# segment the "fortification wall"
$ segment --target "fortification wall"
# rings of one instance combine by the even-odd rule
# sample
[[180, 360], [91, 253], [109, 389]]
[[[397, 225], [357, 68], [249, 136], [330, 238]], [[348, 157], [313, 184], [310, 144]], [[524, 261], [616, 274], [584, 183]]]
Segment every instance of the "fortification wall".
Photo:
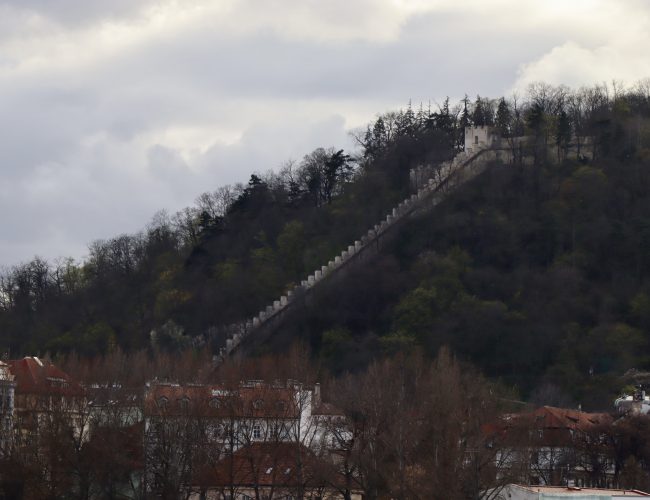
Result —
[[243, 352], [245, 346], [249, 346], [261, 342], [279, 328], [290, 312], [305, 303], [323, 281], [342, 275], [344, 271], [376, 254], [391, 235], [395, 233], [394, 229], [416, 211], [427, 210], [435, 206], [451, 191], [461, 184], [479, 174], [489, 162], [499, 158], [499, 152], [488, 149], [481, 149], [472, 153], [461, 152], [452, 160], [422, 170], [420, 174], [428, 177], [418, 188], [416, 192], [392, 209], [385, 218], [352, 243], [326, 264], [315, 270], [297, 285], [269, 304], [255, 316], [239, 323], [209, 329], [203, 340], [198, 340], [197, 344], [225, 338], [225, 345], [220, 348], [220, 359]]

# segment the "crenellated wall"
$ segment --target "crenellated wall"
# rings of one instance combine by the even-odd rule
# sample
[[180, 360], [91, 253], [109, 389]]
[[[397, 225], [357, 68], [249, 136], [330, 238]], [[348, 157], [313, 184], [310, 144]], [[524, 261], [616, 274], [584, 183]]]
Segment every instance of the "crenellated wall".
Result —
[[460, 152], [453, 160], [441, 163], [436, 167], [428, 167], [420, 171], [418, 175], [428, 177], [424, 183], [420, 178], [420, 185], [416, 192], [392, 209], [385, 218], [352, 243], [326, 264], [315, 270], [302, 281], [263, 309], [255, 316], [244, 321], [226, 326], [209, 328], [204, 338], [195, 343], [199, 345], [225, 336], [226, 341], [220, 352], [220, 360], [242, 350], [242, 345], [264, 340], [279, 327], [289, 310], [300, 304], [319, 287], [320, 283], [340, 274], [342, 270], [362, 261], [368, 254], [378, 252], [381, 240], [386, 238], [387, 234], [410, 215], [416, 211], [427, 210], [438, 204], [455, 187], [474, 177], [483, 170], [488, 161], [497, 159], [497, 152], [483, 148], [470, 153]]

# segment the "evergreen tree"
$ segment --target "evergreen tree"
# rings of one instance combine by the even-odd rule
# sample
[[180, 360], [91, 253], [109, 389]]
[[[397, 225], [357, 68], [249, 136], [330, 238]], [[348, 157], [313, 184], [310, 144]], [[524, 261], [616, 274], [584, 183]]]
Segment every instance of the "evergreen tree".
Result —
[[483, 101], [478, 94], [476, 100], [474, 104], [474, 109], [472, 115], [472, 121], [475, 126], [483, 126], [487, 125], [487, 121], [486, 112]]
[[496, 126], [499, 132], [502, 137], [509, 137], [511, 130], [512, 114], [509, 105], [503, 97], [499, 101], [496, 116]]
[[563, 108], [558, 118], [556, 133], [556, 143], [558, 154], [558, 159], [560, 160], [565, 157], [571, 140], [571, 124], [568, 115]]
[[463, 109], [462, 109], [459, 121], [459, 128], [457, 136], [457, 149], [461, 151], [464, 146], [465, 134], [465, 129], [471, 125], [471, 121], [469, 111], [469, 99], [466, 93], [462, 101]]

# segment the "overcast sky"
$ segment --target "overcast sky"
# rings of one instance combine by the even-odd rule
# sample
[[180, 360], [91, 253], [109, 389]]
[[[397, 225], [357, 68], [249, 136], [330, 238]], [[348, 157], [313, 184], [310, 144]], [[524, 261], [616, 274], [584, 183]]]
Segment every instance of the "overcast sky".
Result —
[[574, 86], [615, 79], [630, 83], [650, 75], [650, 2], [646, 0], [29, 0], [0, 0], [0, 267], [26, 261], [37, 255], [50, 259], [63, 255], [83, 259], [90, 241], [142, 229], [159, 208], [173, 212], [192, 203], [198, 194], [224, 184], [247, 180], [251, 172], [276, 168], [288, 158], [298, 159], [318, 146], [352, 147], [347, 131], [363, 125], [378, 113], [415, 103], [462, 97], [464, 93], [498, 97], [537, 80]]

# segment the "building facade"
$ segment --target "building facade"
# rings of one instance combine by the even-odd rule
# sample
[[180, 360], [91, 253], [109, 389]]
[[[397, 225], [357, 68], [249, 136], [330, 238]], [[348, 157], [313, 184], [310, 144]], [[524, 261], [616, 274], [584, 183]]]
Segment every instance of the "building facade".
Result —
[[10, 372], [10, 366], [0, 360], [0, 457], [8, 455], [13, 441], [14, 412], [15, 396], [15, 390], [16, 384], [14, 375]]

